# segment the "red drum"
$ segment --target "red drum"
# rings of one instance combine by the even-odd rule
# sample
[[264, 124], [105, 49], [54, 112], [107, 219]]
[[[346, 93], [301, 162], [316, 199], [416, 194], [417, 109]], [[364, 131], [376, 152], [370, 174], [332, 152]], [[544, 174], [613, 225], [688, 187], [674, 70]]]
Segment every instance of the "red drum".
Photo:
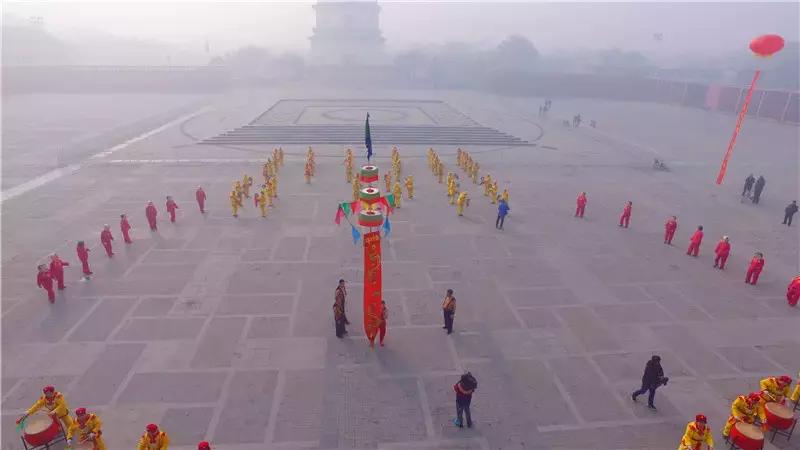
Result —
[[781, 430], [785, 430], [791, 428], [795, 420], [791, 409], [778, 403], [771, 402], [765, 404], [765, 411], [767, 420], [767, 424], [769, 427]]
[[370, 165], [366, 165], [361, 167], [360, 174], [360, 178], [361, 182], [367, 183], [371, 183], [379, 180], [379, 171], [377, 167]]
[[763, 448], [764, 440], [764, 434], [759, 428], [753, 425], [742, 422], [737, 422], [730, 431], [730, 441], [743, 450], [760, 450]]
[[40, 446], [49, 443], [59, 435], [60, 427], [57, 419], [45, 413], [38, 413], [30, 416], [26, 419], [23, 431], [23, 437], [25, 441], [33, 446]]

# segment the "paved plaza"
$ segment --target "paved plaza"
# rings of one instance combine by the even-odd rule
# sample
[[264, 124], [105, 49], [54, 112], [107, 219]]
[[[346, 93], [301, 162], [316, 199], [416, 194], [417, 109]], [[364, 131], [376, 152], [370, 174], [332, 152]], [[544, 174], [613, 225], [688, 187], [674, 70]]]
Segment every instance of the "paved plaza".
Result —
[[[108, 450], [133, 449], [147, 422], [157, 422], [170, 436], [175, 450], [194, 449], [198, 440], [209, 439], [215, 450], [314, 449], [444, 450], [523, 449], [675, 449], [689, 419], [705, 413], [722, 449], [720, 431], [735, 396], [755, 390], [760, 377], [777, 374], [795, 377], [800, 366], [800, 308], [788, 308], [784, 289], [798, 270], [798, 227], [782, 227], [783, 207], [798, 194], [798, 127], [756, 120], [746, 122], [724, 185], [712, 184], [735, 117], [663, 105], [554, 99], [550, 118], [536, 117], [541, 99], [510, 99], [464, 92], [242, 92], [206, 99], [191, 118], [81, 163], [74, 171], [2, 202], [2, 450], [23, 448], [13, 422], [51, 383], [64, 393], [72, 409], [83, 405], [101, 417]], [[381, 125], [437, 125], [439, 115], [461, 126], [487, 126], [532, 144], [504, 147], [462, 145], [510, 194], [511, 212], [501, 232], [493, 227], [497, 211], [477, 186], [464, 181], [473, 202], [460, 218], [426, 165], [426, 145], [400, 146], [404, 175], [414, 174], [416, 195], [392, 215], [392, 234], [383, 243], [383, 287], [390, 314], [386, 347], [370, 351], [363, 334], [361, 302], [363, 248], [353, 244], [348, 224], [333, 224], [337, 203], [351, 200], [351, 188], [344, 180], [342, 145], [315, 145], [318, 174], [309, 186], [303, 182], [304, 145], [285, 145], [286, 163], [279, 172], [278, 201], [263, 220], [249, 201], [237, 220], [231, 217], [228, 200], [231, 184], [246, 172], [258, 180], [272, 145], [201, 145], [197, 142], [253, 122], [284, 125], [350, 123], [372, 106]], [[68, 287], [52, 306], [35, 283], [35, 266], [54, 250], [72, 265], [66, 269]], [[670, 385], [658, 389], [655, 413], [629, 399], [651, 354], [659, 354]], [[468, 369], [480, 383], [472, 402], [474, 429], [456, 429], [453, 384]], [[331, 308], [338, 278], [348, 280], [349, 337], [335, 338]], [[760, 206], [740, 202], [741, 182], [750, 171], [768, 178]], [[452, 336], [442, 330], [441, 299], [450, 287], [459, 301]], [[767, 263], [757, 287], [743, 283], [747, 263], [756, 249], [765, 252]], [[713, 268], [712, 249], [722, 235], [730, 235], [733, 250], [724, 273]], [[74, 244], [83, 238], [91, 248], [92, 280], [82, 283]], [[699, 223], [707, 232], [698, 260], [685, 255], [689, 236]], [[680, 220], [673, 248], [662, 244], [663, 223], [673, 213]], [[598, 122], [598, 129], [567, 129], [561, 121], [579, 113]], [[329, 107], [290, 108], [281, 99], [338, 99]], [[104, 255], [98, 236], [106, 222], [115, 235], [113, 260]], [[149, 199], [159, 208], [158, 233], [148, 231], [143, 209]], [[129, 215], [134, 243], [123, 245], [118, 224], [121, 212]], [[438, 100], [434, 109], [399, 106], [386, 99]], [[457, 171], [454, 145], [436, 147], [448, 170]], [[585, 220], [572, 218], [578, 192], [589, 193]], [[616, 227], [626, 200], [634, 202], [631, 229]], [[168, 194], [180, 205], [177, 223], [171, 225], [163, 205]], [[207, 214], [200, 215], [193, 195], [198, 184], [208, 193]], [[780, 438], [764, 448], [800, 449], [800, 435], [788, 443]], [[388, 170], [390, 146], [378, 146], [376, 164]], [[669, 173], [651, 170], [654, 155], [667, 161]], [[354, 143], [357, 164], [363, 162], [362, 146]]]

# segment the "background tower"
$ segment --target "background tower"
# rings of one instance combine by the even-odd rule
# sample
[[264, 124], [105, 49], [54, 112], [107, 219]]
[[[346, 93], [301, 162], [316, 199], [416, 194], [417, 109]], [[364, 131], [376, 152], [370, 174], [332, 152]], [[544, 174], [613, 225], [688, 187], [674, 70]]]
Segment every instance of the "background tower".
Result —
[[383, 65], [388, 61], [384, 51], [384, 39], [381, 33], [379, 21], [380, 5], [375, 1], [339, 2], [325, 2], [321, 1], [313, 6], [316, 17], [316, 25], [313, 30], [314, 34], [310, 37], [311, 49], [311, 63], [315, 65], [345, 65], [368, 66]]

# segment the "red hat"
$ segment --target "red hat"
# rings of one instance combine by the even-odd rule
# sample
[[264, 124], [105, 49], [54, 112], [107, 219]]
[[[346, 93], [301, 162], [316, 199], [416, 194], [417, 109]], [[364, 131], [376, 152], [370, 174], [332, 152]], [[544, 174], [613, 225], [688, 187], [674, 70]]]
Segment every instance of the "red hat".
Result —
[[47, 394], [48, 393], [54, 393], [55, 391], [55, 390], [54, 386], [50, 385], [43, 387], [43, 393]]
[[151, 423], [146, 426], [146, 430], [151, 433], [154, 433], [158, 431], [158, 426], [155, 424]]
[[75, 410], [75, 414], [78, 416], [85, 415], [86, 413], [86, 408], [80, 407], [82, 408], [78, 408]]
[[759, 392], [751, 392], [747, 397], [748, 402], [752, 404], [757, 402], [760, 401], [761, 397], [761, 393]]
[[203, 442], [198, 443], [198, 450], [211, 450], [211, 448], [209, 443], [205, 441], [201, 441]]
[[789, 385], [792, 383], [792, 379], [791, 377], [787, 375], [783, 375], [778, 378], [778, 381], [785, 385]]
[[702, 414], [698, 414], [697, 416], [696, 414], [695, 421], [698, 422], [707, 423], [707, 417]]

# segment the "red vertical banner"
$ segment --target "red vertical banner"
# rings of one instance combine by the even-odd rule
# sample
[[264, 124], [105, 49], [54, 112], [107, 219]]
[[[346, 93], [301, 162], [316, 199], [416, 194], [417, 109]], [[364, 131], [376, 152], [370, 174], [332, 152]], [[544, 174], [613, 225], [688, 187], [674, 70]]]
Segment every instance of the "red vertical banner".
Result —
[[381, 255], [380, 232], [370, 232], [363, 235], [364, 251], [364, 280], [363, 297], [364, 327], [366, 335], [372, 345], [373, 344], [380, 324], [382, 312], [382, 268]]
[[760, 75], [760, 70], [756, 70], [752, 81], [745, 98], [738, 116], [734, 131], [730, 140], [725, 154], [716, 180], [716, 184], [720, 185], [723, 181], [727, 170], [727, 166], [735, 145], [736, 140], [741, 130], [741, 127], [744, 120], [752, 98], [753, 92]]

